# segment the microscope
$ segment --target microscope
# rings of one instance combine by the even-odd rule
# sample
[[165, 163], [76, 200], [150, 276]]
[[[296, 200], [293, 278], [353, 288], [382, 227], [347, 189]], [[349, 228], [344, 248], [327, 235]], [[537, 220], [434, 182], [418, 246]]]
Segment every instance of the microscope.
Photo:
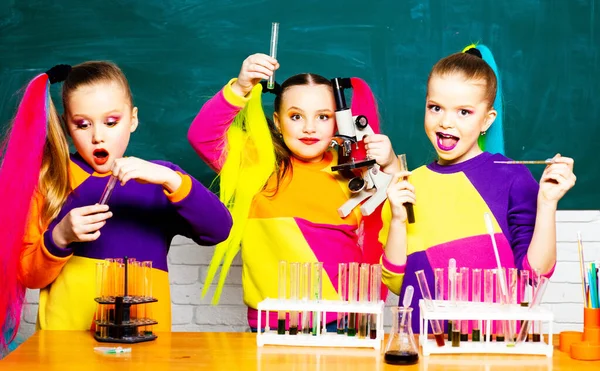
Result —
[[350, 214], [354, 208], [360, 205], [361, 214], [368, 217], [387, 197], [386, 190], [391, 180], [392, 176], [381, 171], [375, 160], [367, 157], [365, 148], [364, 139], [367, 135], [375, 134], [368, 122], [368, 117], [361, 115], [354, 116], [350, 109], [347, 105], [344, 90], [352, 88], [351, 78], [335, 78], [331, 79], [336, 107], [335, 113], [338, 131], [332, 140], [332, 146], [338, 148], [338, 165], [332, 166], [331, 170], [336, 171], [349, 180], [348, 185], [352, 197], [338, 209], [338, 213], [343, 219]]

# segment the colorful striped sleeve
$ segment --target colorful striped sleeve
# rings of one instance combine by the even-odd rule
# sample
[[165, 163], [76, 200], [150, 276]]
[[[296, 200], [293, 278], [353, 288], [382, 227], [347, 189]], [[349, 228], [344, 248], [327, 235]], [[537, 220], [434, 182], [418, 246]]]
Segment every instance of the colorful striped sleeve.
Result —
[[46, 287], [54, 281], [72, 255], [71, 249], [62, 249], [55, 244], [52, 238], [51, 230], [45, 230], [40, 224], [40, 217], [43, 204], [43, 197], [37, 192], [32, 201], [22, 247], [20, 263], [20, 273], [19, 278], [24, 286], [31, 289], [37, 289]]
[[231, 85], [238, 79], [231, 79], [225, 87], [204, 104], [193, 121], [188, 131], [188, 140], [194, 149], [202, 159], [214, 170], [219, 172], [224, 163], [227, 144], [226, 132], [236, 116], [245, 106], [251, 97], [251, 93], [245, 97], [241, 97], [233, 91]]

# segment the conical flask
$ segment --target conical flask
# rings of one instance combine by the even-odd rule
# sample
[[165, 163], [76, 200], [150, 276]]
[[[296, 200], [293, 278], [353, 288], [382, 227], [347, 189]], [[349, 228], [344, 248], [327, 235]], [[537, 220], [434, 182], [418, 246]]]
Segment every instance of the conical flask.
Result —
[[393, 317], [392, 330], [389, 336], [386, 346], [384, 359], [386, 363], [397, 365], [410, 365], [418, 363], [418, 349], [414, 337], [411, 325], [412, 308], [400, 307], [391, 307]]

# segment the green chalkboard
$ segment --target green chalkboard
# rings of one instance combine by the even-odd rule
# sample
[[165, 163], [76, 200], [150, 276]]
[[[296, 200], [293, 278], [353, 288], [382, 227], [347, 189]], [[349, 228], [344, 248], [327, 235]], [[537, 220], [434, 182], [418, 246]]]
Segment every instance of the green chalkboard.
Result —
[[[558, 152], [576, 158], [577, 185], [561, 202], [560, 209], [600, 209], [600, 172], [595, 158], [600, 134], [600, 9], [593, 0], [461, 0], [346, 0], [342, 1], [222, 0], [62, 0], [1, 0], [0, 6], [0, 121], [4, 127], [12, 116], [18, 99], [17, 91], [33, 76], [58, 63], [76, 64], [86, 60], [109, 59], [120, 65], [130, 79], [136, 105], [140, 109], [141, 126], [132, 138], [128, 154], [150, 159], [164, 159], [177, 163], [208, 185], [215, 177], [189, 146], [186, 136], [189, 125], [204, 102], [237, 74], [242, 60], [251, 53], [268, 52], [271, 21], [280, 22], [278, 81], [299, 72], [315, 72], [329, 77], [360, 76], [371, 84], [379, 102], [383, 129], [391, 138], [396, 151], [407, 153], [411, 168], [433, 160], [434, 152], [423, 131], [425, 83], [429, 69], [440, 58], [461, 49], [470, 42], [484, 42], [494, 52], [502, 77], [505, 100], [505, 135], [507, 155], [517, 159], [544, 159]], [[538, 180], [542, 168], [531, 168]], [[58, 98], [58, 89], [53, 86], [53, 95]]]

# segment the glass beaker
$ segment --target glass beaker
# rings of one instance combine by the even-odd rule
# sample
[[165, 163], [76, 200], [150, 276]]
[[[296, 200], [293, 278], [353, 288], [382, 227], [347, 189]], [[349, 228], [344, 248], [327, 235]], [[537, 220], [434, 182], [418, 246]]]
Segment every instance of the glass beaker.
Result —
[[391, 307], [393, 318], [392, 328], [385, 350], [384, 361], [389, 364], [398, 365], [410, 365], [418, 363], [418, 351], [411, 325], [412, 308], [398, 307]]

